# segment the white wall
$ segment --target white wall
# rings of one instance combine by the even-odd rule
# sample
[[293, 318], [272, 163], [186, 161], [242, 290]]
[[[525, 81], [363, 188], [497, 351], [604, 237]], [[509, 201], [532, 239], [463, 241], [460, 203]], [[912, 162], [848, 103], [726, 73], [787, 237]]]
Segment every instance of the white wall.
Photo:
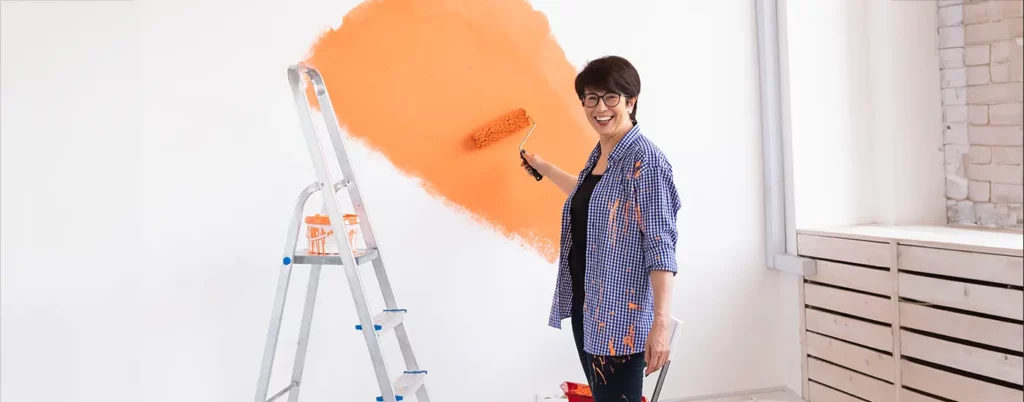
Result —
[[[297, 192], [314, 179], [285, 81], [285, 66], [298, 60], [322, 28], [337, 23], [355, 1], [260, 2], [219, 0], [154, 2], [9, 2], [3, 4], [3, 121], [2, 381], [0, 399], [23, 401], [247, 401], [254, 389], [287, 222]], [[537, 1], [574, 66], [609, 53], [632, 59], [641, 72], [644, 128], [674, 163], [683, 203], [679, 251], [682, 270], [676, 281], [673, 312], [687, 324], [665, 392], [667, 398], [776, 386], [794, 374], [780, 369], [793, 348], [777, 348], [785, 333], [778, 275], [764, 268], [754, 6], [743, 0], [717, 2], [686, 2], [686, 7], [667, 11], [663, 3], [622, 7], [619, 2], [581, 6], [557, 1]], [[561, 380], [583, 380], [569, 330], [558, 332], [545, 326], [556, 269], [419, 191], [415, 199], [395, 197], [398, 191], [417, 190], [416, 183], [395, 171], [381, 156], [353, 146], [355, 163], [400, 302], [410, 309], [407, 323], [435, 401], [529, 401], [537, 391], [554, 390]], [[371, 400], [376, 394], [344, 276], [328, 269], [323, 275], [302, 395], [310, 399]], [[282, 338], [275, 385], [281, 385], [288, 370], [305, 275], [298, 273]], [[595, 35], [593, 28], [608, 21], [610, 9], [623, 25], [621, 35]], [[57, 178], [76, 191], [59, 193], [47, 180]], [[57, 94], [58, 114], [47, 113], [45, 102]], [[400, 361], [394, 341], [386, 344], [395, 364]], [[426, 236], [442, 227], [444, 236]]]
[[153, 279], [148, 261], [141, 259], [141, 220], [148, 211], [141, 206], [141, 123], [138, 2], [2, 2], [0, 10], [0, 215], [0, 400], [33, 402], [110, 400], [117, 401], [139, 400], [139, 355], [146, 316], [140, 306], [140, 279]]

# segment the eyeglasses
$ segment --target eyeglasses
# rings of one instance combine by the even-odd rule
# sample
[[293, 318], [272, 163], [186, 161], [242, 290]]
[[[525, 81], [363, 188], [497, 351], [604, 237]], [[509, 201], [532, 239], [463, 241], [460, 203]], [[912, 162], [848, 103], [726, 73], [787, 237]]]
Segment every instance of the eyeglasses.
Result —
[[604, 104], [608, 107], [615, 107], [619, 103], [621, 98], [620, 94], [614, 93], [609, 93], [602, 96], [599, 96], [595, 94], [589, 94], [585, 96], [582, 100], [582, 102], [585, 107], [592, 108], [597, 106], [599, 102], [603, 100]]

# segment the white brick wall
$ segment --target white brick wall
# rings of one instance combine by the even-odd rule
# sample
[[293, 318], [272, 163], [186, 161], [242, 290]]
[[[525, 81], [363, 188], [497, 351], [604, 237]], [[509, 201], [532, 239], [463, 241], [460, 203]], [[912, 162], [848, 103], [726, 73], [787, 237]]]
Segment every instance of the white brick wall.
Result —
[[1024, 28], [1021, 0], [944, 0], [939, 2], [937, 31], [940, 61], [944, 131], [947, 210], [949, 223], [987, 226], [1024, 228], [1024, 96]]

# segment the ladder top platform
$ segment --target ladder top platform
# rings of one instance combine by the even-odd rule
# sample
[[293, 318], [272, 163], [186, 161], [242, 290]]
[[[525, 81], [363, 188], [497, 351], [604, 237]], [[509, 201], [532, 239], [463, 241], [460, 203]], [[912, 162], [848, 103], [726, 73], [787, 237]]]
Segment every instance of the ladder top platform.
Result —
[[[310, 254], [307, 249], [295, 252], [292, 263], [303, 265], [335, 265], [340, 266], [344, 265], [341, 256], [337, 254]], [[361, 265], [377, 258], [378, 252], [376, 248], [370, 249], [358, 249], [355, 253], [355, 260], [357, 265]]]

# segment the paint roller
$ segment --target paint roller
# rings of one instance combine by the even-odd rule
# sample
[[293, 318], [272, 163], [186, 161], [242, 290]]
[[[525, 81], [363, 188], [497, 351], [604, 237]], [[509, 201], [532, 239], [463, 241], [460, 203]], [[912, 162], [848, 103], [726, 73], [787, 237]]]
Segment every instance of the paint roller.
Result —
[[519, 132], [530, 125], [530, 129], [519, 145], [519, 152], [524, 169], [532, 175], [536, 180], [540, 180], [544, 177], [527, 162], [524, 156], [525, 152], [523, 146], [536, 127], [536, 123], [527, 113], [524, 108], [517, 108], [494, 119], [481, 126], [472, 132], [471, 137], [476, 148], [480, 149], [507, 137]]

